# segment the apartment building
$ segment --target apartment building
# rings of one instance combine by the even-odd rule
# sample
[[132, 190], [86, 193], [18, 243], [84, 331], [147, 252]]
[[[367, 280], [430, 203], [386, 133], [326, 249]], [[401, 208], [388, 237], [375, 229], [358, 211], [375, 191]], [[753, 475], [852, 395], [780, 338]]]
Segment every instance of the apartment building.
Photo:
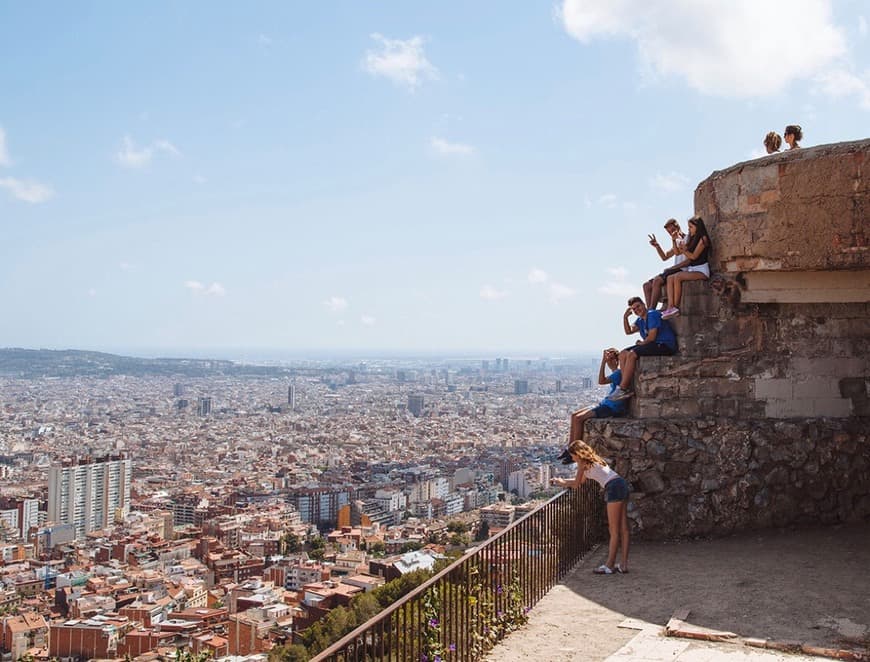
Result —
[[48, 519], [56, 523], [69, 524], [74, 527], [76, 539], [82, 538], [89, 532], [101, 529], [111, 523], [117, 513], [127, 515], [129, 511], [132, 467], [132, 461], [119, 456], [110, 456], [100, 459], [85, 459], [69, 465], [50, 467], [48, 479]]

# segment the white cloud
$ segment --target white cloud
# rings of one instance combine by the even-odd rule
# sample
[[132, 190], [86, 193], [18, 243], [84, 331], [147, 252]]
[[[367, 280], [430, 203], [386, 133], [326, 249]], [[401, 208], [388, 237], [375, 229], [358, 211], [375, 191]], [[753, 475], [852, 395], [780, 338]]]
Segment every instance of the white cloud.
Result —
[[0, 178], [0, 187], [9, 191], [12, 196], [19, 200], [35, 204], [41, 203], [51, 199], [54, 195], [53, 189], [48, 186], [32, 180], [24, 180], [9, 177], [5, 178]]
[[340, 296], [332, 296], [323, 302], [323, 305], [329, 310], [334, 313], [342, 312], [347, 308], [348, 304], [347, 300]]
[[389, 39], [380, 34], [374, 33], [369, 36], [381, 45], [379, 50], [368, 50], [362, 63], [363, 68], [371, 75], [385, 77], [412, 90], [422, 84], [424, 79], [438, 79], [438, 70], [428, 61], [423, 50], [424, 39], [418, 35], [407, 40]]
[[627, 269], [621, 266], [611, 267], [607, 269], [608, 273], [609, 273], [615, 278], [619, 280], [624, 281], [629, 273]]
[[361, 317], [360, 321], [363, 325], [367, 326], [371, 326], [375, 325], [376, 321], [375, 317], [368, 315], [363, 314]]
[[548, 274], [544, 271], [538, 268], [532, 268], [528, 275], [528, 281], [531, 283], [545, 283], [548, 279]]
[[655, 189], [665, 192], [675, 192], [684, 190], [689, 183], [689, 178], [682, 174], [673, 171], [667, 174], [657, 173], [650, 181], [650, 185]]
[[270, 46], [273, 42], [272, 38], [265, 34], [262, 33], [258, 35], [258, 44], [265, 46]]
[[430, 138], [430, 145], [435, 152], [441, 155], [468, 155], [473, 154], [475, 150], [473, 146], [461, 143], [449, 142], [441, 138], [435, 137]]
[[135, 269], [134, 265], [124, 261], [123, 261], [119, 263], [119, 268], [123, 271], [128, 271], [126, 272], [132, 271]]
[[841, 69], [836, 69], [820, 74], [815, 80], [816, 86], [813, 90], [835, 98], [850, 97], [855, 97], [862, 108], [870, 111], [870, 69], [861, 77]]
[[225, 296], [225, 289], [219, 282], [214, 282], [210, 285], [206, 286], [199, 281], [193, 280], [185, 281], [184, 286], [196, 294], [201, 294], [213, 296]]
[[95, 288], [91, 288], [87, 291], [87, 295], [92, 298], [97, 296], [97, 291]]
[[616, 194], [608, 193], [600, 196], [598, 202], [602, 205], [609, 208], [613, 208], [616, 206], [617, 198]]
[[508, 296], [508, 291], [500, 290], [486, 283], [480, 290], [480, 298], [490, 301], [494, 301], [503, 299]]
[[[809, 78], [822, 71], [846, 52], [846, 41], [842, 30], [832, 22], [831, 0], [795, 0], [787, 5], [787, 18], [782, 3], [769, 0], [733, 0], [729, 2], [699, 2], [691, 0], [663, 0], [659, 2], [640, 0], [564, 0], [556, 12], [568, 34], [585, 43], [596, 37], [628, 37], [636, 43], [641, 69], [655, 76], [683, 78], [693, 88], [705, 94], [746, 98], [778, 93], [794, 80]], [[769, 26], [784, 26], [770, 30]]]
[[193, 180], [196, 184], [200, 184], [201, 185], [207, 183], [207, 178], [201, 175], [194, 175]]
[[868, 24], [866, 19], [863, 15], [858, 17], [858, 31], [861, 36], [866, 36], [868, 33]]
[[151, 163], [155, 155], [159, 152], [167, 153], [173, 156], [180, 156], [181, 152], [169, 141], [164, 139], [160, 139], [155, 141], [150, 145], [139, 148], [129, 136], [124, 136], [121, 146], [116, 154], [116, 159], [119, 164], [125, 167], [132, 168], [138, 168], [143, 167]]
[[629, 272], [625, 267], [619, 266], [607, 268], [608, 273], [611, 275], [611, 279], [604, 285], [598, 288], [598, 291], [604, 294], [626, 298], [637, 295], [638, 286], [626, 281]]
[[549, 287], [549, 295], [551, 303], [558, 304], [563, 300], [574, 296], [576, 293], [574, 289], [560, 283], [552, 282]]
[[7, 167], [11, 165], [11, 159], [10, 159], [6, 143], [6, 134], [4, 129], [0, 126], [0, 166]]

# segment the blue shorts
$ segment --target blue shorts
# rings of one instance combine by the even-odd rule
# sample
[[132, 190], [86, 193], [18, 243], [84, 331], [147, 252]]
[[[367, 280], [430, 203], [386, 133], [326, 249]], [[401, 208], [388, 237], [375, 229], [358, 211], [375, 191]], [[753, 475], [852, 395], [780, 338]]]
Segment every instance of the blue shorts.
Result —
[[626, 501], [628, 500], [630, 491], [627, 483], [624, 478], [617, 476], [609, 481], [605, 486], [604, 491], [604, 498], [607, 503]]
[[601, 404], [600, 404], [593, 409], [594, 417], [597, 418], [601, 418], [616, 417], [621, 416], [624, 414], [611, 407]]

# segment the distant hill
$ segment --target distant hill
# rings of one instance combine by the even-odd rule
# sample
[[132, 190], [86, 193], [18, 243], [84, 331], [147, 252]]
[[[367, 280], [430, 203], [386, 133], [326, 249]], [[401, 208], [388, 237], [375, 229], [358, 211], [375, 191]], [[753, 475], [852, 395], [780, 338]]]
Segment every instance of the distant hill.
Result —
[[220, 375], [237, 376], [278, 376], [288, 374], [290, 370], [282, 367], [248, 365], [225, 360], [161, 358], [151, 359], [122, 356], [99, 352], [75, 350], [57, 350], [10, 348], [0, 348], [0, 376], [29, 378], [36, 377], [101, 376], [121, 375], [140, 376], [154, 375], [199, 377]]

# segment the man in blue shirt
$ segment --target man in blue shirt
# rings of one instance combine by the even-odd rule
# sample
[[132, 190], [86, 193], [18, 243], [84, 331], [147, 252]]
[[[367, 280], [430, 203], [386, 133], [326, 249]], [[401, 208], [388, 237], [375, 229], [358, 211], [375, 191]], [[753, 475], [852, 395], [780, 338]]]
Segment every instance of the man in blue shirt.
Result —
[[[624, 331], [628, 335], [639, 333], [641, 337], [635, 345], [620, 351], [619, 361], [622, 371], [622, 382], [608, 398], [615, 401], [619, 401], [632, 397], [633, 393], [629, 390], [639, 356], [670, 356], [677, 352], [677, 341], [675, 333], [667, 320], [662, 319], [660, 311], [647, 308], [643, 301], [638, 297], [632, 297], [628, 302], [628, 307], [623, 316]], [[636, 316], [634, 323], [630, 325], [628, 318], [633, 312]]]

